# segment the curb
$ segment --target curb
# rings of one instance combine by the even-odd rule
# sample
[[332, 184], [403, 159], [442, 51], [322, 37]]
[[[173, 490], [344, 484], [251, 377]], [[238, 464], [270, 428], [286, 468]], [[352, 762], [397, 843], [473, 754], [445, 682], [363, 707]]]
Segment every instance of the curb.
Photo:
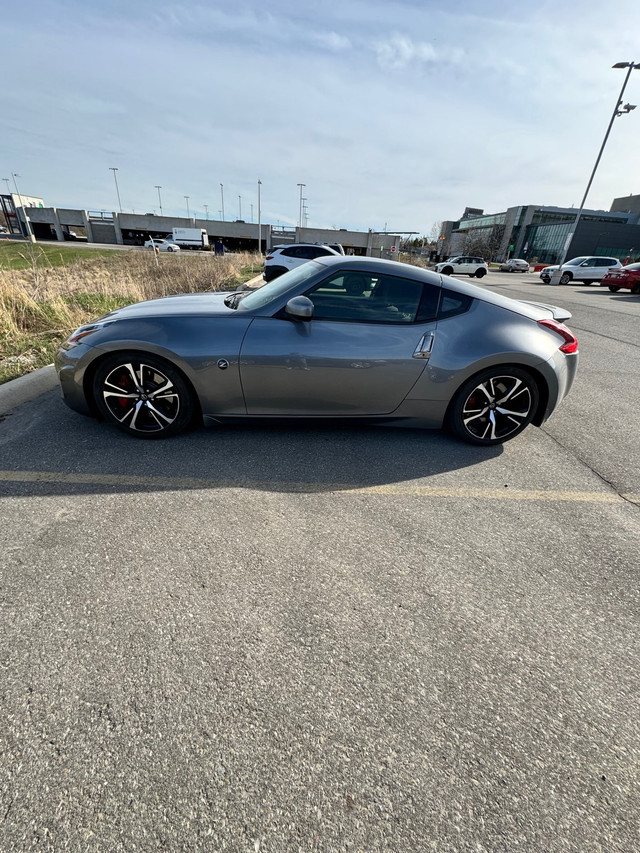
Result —
[[0, 416], [54, 388], [58, 384], [57, 375], [53, 364], [52, 364], [0, 385]]

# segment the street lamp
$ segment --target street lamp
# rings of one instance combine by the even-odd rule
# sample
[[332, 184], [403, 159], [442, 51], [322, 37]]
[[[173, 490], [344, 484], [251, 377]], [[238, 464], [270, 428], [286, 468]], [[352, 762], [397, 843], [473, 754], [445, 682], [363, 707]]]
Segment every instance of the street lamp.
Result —
[[205, 210], [207, 221], [209, 218], [209, 212], [208, 205], [203, 203], [203, 206]]
[[241, 200], [241, 195], [238, 195], [239, 205], [239, 217], [240, 221], [242, 219]]
[[119, 169], [116, 167], [108, 167], [113, 172], [116, 189], [118, 201], [119, 208], [119, 212], [122, 213], [122, 209], [119, 191], [116, 173]]
[[187, 218], [190, 218], [190, 216], [189, 201], [190, 197], [186, 195], [184, 197], [186, 201], [187, 213]]
[[221, 193], [221, 217], [223, 222], [225, 218], [224, 209], [224, 200], [223, 185], [224, 184], [220, 183]]
[[31, 242], [36, 242], [35, 237], [32, 230], [30, 221], [27, 215], [22, 198], [18, 189], [16, 178], [21, 176], [12, 172], [11, 174], [13, 178], [14, 183], [19, 200], [25, 222], [25, 226], [27, 231], [27, 236]]
[[631, 74], [632, 70], [640, 68], [640, 63], [628, 62], [619, 62], [611, 66], [616, 69], [628, 69], [602, 143], [578, 211], [573, 224], [573, 229], [569, 234], [559, 261], [558, 270], [554, 271], [551, 281], [552, 284], [557, 284], [561, 276], [561, 267], [564, 262], [572, 240], [576, 232], [586, 201], [590, 189], [612, 127], [614, 120], [621, 115], [630, 113], [637, 106], [630, 104], [622, 105], [624, 92]]
[[6, 178], [1, 179], [7, 184], [7, 190], [8, 194], [11, 194], [9, 179], [7, 178]]
[[258, 213], [258, 252], [261, 256], [262, 253], [261, 242], [261, 185], [262, 183], [260, 179], [257, 182], [258, 195], [257, 199]]
[[161, 185], [155, 185], [156, 190], [157, 188], [159, 203], [160, 213], [161, 217], [163, 215], [163, 211], [162, 207], [160, 190], [162, 189]]
[[299, 217], [298, 224], [299, 227], [302, 227], [302, 219], [303, 197], [303, 187], [307, 186], [303, 183], [298, 183], [297, 185], [300, 189]]

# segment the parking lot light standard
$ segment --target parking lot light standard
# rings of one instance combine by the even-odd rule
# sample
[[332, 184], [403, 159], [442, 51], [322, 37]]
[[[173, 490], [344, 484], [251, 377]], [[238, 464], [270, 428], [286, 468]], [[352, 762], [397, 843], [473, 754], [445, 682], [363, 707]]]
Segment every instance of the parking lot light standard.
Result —
[[161, 217], [163, 215], [163, 211], [162, 207], [160, 190], [162, 189], [161, 185], [155, 185], [156, 190], [157, 189], [158, 193], [159, 205], [160, 213]]
[[113, 172], [116, 189], [117, 195], [118, 200], [119, 212], [122, 213], [122, 209], [116, 172], [118, 171], [118, 167], [108, 167]]
[[554, 271], [551, 280], [551, 284], [558, 284], [560, 279], [562, 265], [564, 262], [573, 237], [576, 233], [579, 222], [597, 169], [610, 133], [614, 120], [621, 115], [627, 114], [637, 107], [627, 103], [623, 108], [623, 95], [632, 71], [640, 67], [640, 63], [628, 62], [618, 62], [611, 68], [620, 69], [628, 69], [618, 97], [594, 166], [578, 211], [573, 224], [573, 229], [568, 235], [558, 266], [558, 270]]
[[36, 242], [35, 237], [32, 230], [30, 221], [27, 215], [25, 207], [23, 202], [22, 197], [18, 189], [16, 178], [21, 176], [17, 174], [12, 172], [11, 175], [12, 175], [17, 195], [22, 209], [22, 213], [25, 221], [25, 226], [27, 231], [27, 235], [30, 241], [34, 243]]

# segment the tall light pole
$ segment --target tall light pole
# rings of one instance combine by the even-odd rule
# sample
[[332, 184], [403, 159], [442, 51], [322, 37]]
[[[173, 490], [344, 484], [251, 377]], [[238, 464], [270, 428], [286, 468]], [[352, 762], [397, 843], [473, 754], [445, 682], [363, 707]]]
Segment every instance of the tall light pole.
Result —
[[239, 217], [240, 221], [242, 219], [241, 200], [241, 195], [238, 195], [239, 205]]
[[189, 201], [190, 197], [186, 195], [184, 197], [186, 201], [187, 213], [187, 218], [190, 218], [190, 214]]
[[303, 188], [307, 185], [303, 183], [298, 183], [297, 185], [300, 189], [299, 215], [298, 226], [302, 228], [302, 219], [303, 197]]
[[31, 228], [31, 224], [26, 212], [22, 198], [20, 193], [18, 189], [16, 178], [20, 176], [12, 172], [11, 174], [13, 178], [14, 183], [19, 200], [25, 222], [25, 226], [27, 231], [27, 235], [31, 242], [36, 242], [35, 237]]
[[258, 251], [260, 255], [262, 254], [261, 241], [261, 180], [257, 181], [258, 196], [257, 200], [258, 212]]
[[8, 178], [4, 178], [2, 179], [7, 185], [7, 190], [8, 194], [11, 194], [10, 183]]
[[207, 221], [209, 218], [209, 212], [208, 205], [203, 203], [203, 206], [205, 210]]
[[[558, 271], [554, 271], [551, 282], [553, 284], [558, 283], [560, 278], [560, 268], [564, 262], [572, 240], [576, 233], [579, 222], [585, 206], [586, 200], [607, 141], [615, 118], [632, 111], [637, 106], [630, 104], [622, 105], [624, 92], [633, 69], [640, 68], [640, 63], [628, 62], [618, 62], [611, 68], [620, 69], [628, 69], [602, 143], [578, 211], [573, 224], [573, 229], [568, 235], [559, 263]], [[554, 277], [558, 280], [553, 281]]]
[[118, 167], [108, 167], [113, 172], [116, 189], [118, 201], [119, 208], [119, 212], [122, 213], [122, 209], [117, 178], [116, 172], [118, 171]]
[[252, 204], [250, 204], [250, 212], [251, 210], [250, 219], [251, 224], [253, 221], [253, 213], [254, 205]]
[[221, 213], [222, 221], [226, 220], [225, 219], [224, 206], [224, 200], [223, 185], [224, 184], [220, 183], [221, 195]]
[[155, 185], [156, 190], [157, 188], [158, 194], [159, 204], [160, 214], [162, 217], [163, 213], [160, 190], [162, 189], [161, 185]]

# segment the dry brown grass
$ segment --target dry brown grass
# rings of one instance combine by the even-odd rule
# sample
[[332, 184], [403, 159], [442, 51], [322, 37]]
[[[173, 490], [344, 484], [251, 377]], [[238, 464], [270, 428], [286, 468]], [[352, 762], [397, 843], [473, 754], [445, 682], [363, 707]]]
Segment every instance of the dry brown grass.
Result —
[[261, 264], [258, 256], [246, 254], [216, 257], [211, 253], [184, 253], [180, 255], [161, 254], [156, 265], [153, 253], [113, 251], [109, 256], [77, 261], [71, 265], [45, 268], [35, 263], [28, 270], [0, 270], [0, 383], [49, 362], [59, 343], [74, 329], [99, 315], [122, 305], [172, 294], [231, 289], [260, 272]]

